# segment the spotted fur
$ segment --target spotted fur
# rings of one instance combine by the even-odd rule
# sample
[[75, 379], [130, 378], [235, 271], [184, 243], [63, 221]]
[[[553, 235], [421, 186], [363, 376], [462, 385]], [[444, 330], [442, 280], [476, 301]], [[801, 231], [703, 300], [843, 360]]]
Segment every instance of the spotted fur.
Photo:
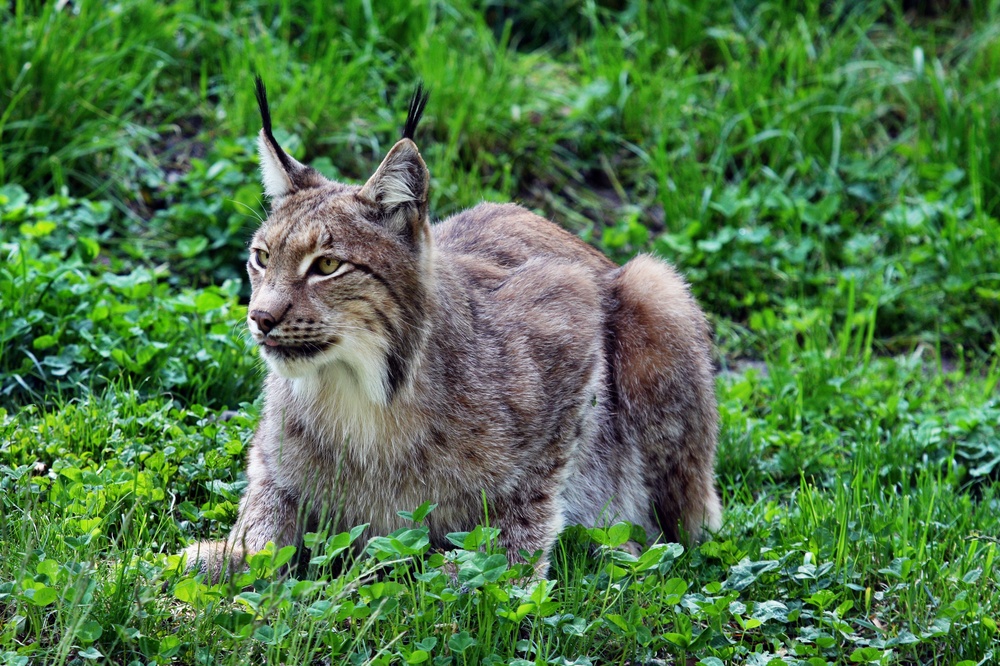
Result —
[[484, 518], [483, 500], [509, 554], [543, 552], [536, 571], [543, 576], [554, 540], [566, 523], [597, 525], [624, 519], [644, 528], [650, 538], [697, 539], [720, 526], [721, 509], [713, 478], [717, 424], [708, 324], [681, 277], [666, 263], [643, 255], [620, 267], [568, 232], [516, 205], [482, 204], [432, 226], [427, 218], [429, 173], [412, 138], [415, 121], [363, 187], [334, 183], [288, 157], [272, 137], [263, 86], [257, 85], [265, 126], [260, 138], [263, 179], [273, 203], [270, 215], [252, 239], [248, 270], [253, 288], [247, 325], [268, 366], [263, 414], [247, 459], [248, 484], [227, 542], [202, 542], [187, 549], [189, 564], [217, 577], [271, 540], [279, 546], [298, 543], [303, 531], [324, 519], [336, 530], [368, 522], [370, 534], [384, 534], [406, 524], [396, 513], [433, 500], [439, 507], [427, 517], [433, 544], [446, 547], [446, 533], [471, 529]]

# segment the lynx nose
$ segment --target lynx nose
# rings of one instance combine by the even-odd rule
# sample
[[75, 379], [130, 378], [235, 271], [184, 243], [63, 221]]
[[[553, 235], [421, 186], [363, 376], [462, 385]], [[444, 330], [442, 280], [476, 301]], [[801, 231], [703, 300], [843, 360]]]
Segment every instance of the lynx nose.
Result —
[[266, 335], [278, 324], [278, 320], [270, 312], [263, 310], [252, 310], [249, 314], [250, 318], [256, 323], [262, 332]]

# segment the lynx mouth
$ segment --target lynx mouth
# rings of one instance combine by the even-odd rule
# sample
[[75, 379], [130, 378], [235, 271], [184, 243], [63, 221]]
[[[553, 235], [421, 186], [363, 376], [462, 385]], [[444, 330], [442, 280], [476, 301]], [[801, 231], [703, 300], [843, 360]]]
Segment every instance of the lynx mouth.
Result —
[[264, 352], [283, 360], [289, 360], [305, 358], [316, 355], [328, 349], [336, 343], [336, 340], [320, 342], [307, 342], [296, 344], [283, 343], [269, 338], [265, 338], [260, 345]]

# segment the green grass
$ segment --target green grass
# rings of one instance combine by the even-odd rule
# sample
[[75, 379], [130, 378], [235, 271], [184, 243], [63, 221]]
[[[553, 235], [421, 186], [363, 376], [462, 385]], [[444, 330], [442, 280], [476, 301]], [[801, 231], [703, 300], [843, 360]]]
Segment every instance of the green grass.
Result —
[[[994, 562], [1000, 535], [1000, 150], [1000, 7], [996, 2], [920, 3], [905, 11], [891, 3], [513, 2], [246, 3], [130, 0], [116, 5], [13, 2], [0, 9], [0, 454], [0, 664], [409, 663], [416, 664], [779, 663], [988, 664], [999, 651], [1000, 575]], [[639, 251], [655, 252], [680, 266], [717, 327], [722, 430], [718, 469], [727, 522], [718, 537], [692, 550], [663, 544], [635, 559], [615, 549], [629, 531], [569, 529], [560, 540], [549, 582], [526, 589], [484, 530], [455, 536], [456, 550], [429, 554], [418, 509], [412, 529], [372, 543], [365, 558], [337, 560], [356, 534], [319, 534], [293, 575], [281, 572], [292, 552], [265, 553], [232, 585], [210, 586], [179, 573], [176, 554], [189, 540], [226, 534], [244, 484], [243, 459], [259, 410], [260, 365], [243, 337], [245, 243], [264, 212], [253, 143], [259, 123], [250, 80], [256, 72], [268, 82], [278, 137], [295, 156], [340, 179], [364, 180], [399, 134], [406, 98], [419, 78], [433, 91], [418, 141], [432, 174], [432, 207], [438, 218], [484, 200], [517, 200], [575, 231], [622, 262]], [[458, 571], [459, 588], [440, 569], [447, 558]]]

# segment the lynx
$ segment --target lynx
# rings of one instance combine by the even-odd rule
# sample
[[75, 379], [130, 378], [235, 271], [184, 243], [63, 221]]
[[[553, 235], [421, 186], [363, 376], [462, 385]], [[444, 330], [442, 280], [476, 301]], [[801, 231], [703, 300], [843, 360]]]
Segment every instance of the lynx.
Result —
[[401, 137], [363, 187], [333, 182], [285, 153], [273, 135], [265, 88], [258, 77], [255, 86], [263, 124], [258, 141], [263, 184], [272, 210], [251, 241], [247, 268], [252, 285], [247, 325], [267, 366], [263, 413], [248, 455], [246, 488], [232, 532], [225, 542], [199, 542], [186, 549], [188, 565], [218, 580], [271, 540], [279, 546], [299, 544], [302, 534], [325, 522], [332, 530], [367, 523], [370, 535], [386, 534], [408, 523], [396, 513], [430, 500], [439, 506], [426, 518], [432, 544], [444, 548], [448, 532], [467, 531], [483, 521], [484, 509], [512, 560], [540, 552], [534, 574], [545, 576], [551, 547], [565, 524], [602, 525], [623, 519], [643, 528], [650, 538], [696, 540], [721, 526], [721, 505], [714, 483], [717, 417], [709, 328], [685, 281], [666, 263], [641, 255], [620, 267], [574, 235], [517, 205], [485, 203], [432, 225], [429, 218], [429, 173], [413, 139], [428, 97], [417, 87]]

